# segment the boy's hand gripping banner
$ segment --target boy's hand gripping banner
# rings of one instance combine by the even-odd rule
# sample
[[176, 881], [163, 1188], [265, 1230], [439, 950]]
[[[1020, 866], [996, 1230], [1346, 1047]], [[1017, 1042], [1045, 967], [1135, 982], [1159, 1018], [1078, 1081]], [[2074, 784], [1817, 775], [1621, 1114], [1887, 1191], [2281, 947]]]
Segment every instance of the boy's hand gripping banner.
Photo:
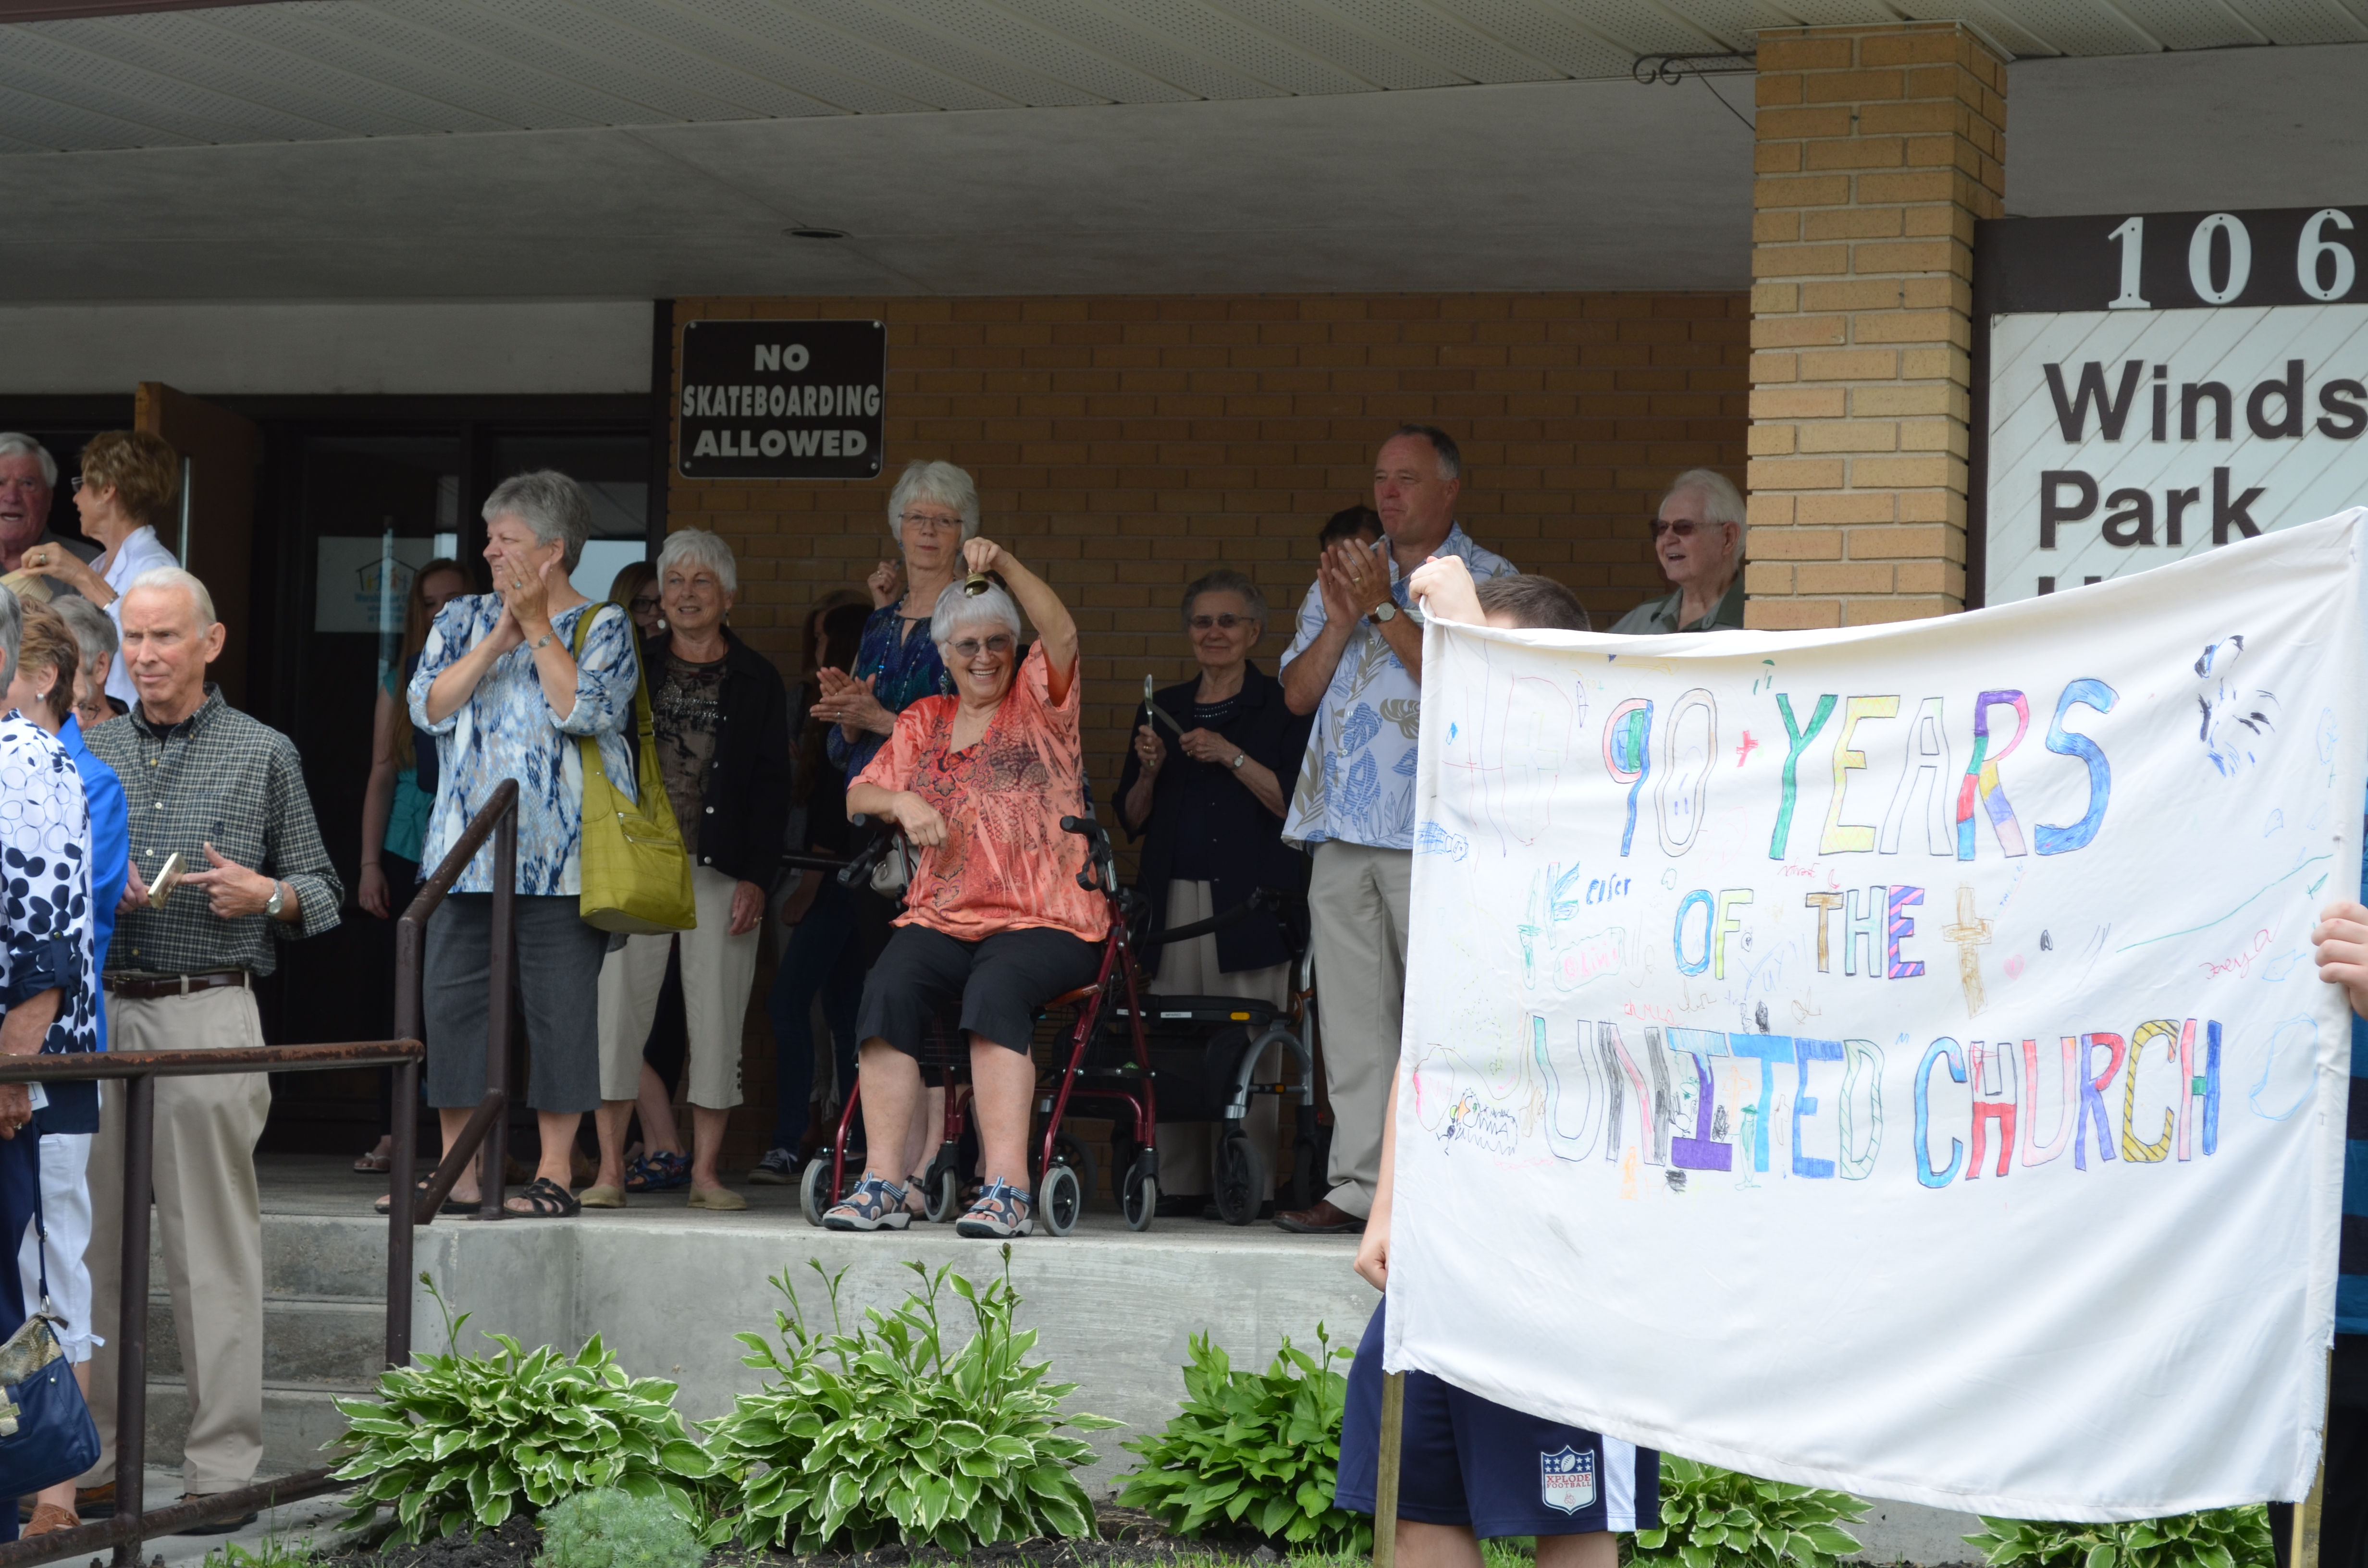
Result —
[[2367, 753], [2362, 551], [2368, 508], [2062, 597], [1887, 628], [1631, 639], [1433, 626], [1427, 631], [1405, 1053], [1415, 1075], [1399, 1109], [1388, 1365], [1423, 1369], [1506, 1404], [1764, 1476], [1995, 1515], [2100, 1520], [2305, 1494], [2317, 1460], [2332, 1324], [2350, 1049], [2344, 995], [2317, 979], [2309, 937], [2320, 907], [2359, 894]]

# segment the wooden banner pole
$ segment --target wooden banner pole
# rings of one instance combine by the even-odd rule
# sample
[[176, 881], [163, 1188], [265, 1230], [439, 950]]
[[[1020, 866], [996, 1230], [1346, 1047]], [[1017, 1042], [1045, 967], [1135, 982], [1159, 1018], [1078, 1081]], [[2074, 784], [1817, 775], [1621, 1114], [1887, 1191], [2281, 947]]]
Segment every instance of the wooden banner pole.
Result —
[[[1373, 1568], [1394, 1568], [1395, 1527], [1397, 1519], [1405, 1382], [1404, 1373], [1384, 1373], [1373, 1519]], [[2316, 1515], [2314, 1503], [2313, 1524], [2315, 1543]], [[2308, 1568], [2316, 1568], [2315, 1557]]]

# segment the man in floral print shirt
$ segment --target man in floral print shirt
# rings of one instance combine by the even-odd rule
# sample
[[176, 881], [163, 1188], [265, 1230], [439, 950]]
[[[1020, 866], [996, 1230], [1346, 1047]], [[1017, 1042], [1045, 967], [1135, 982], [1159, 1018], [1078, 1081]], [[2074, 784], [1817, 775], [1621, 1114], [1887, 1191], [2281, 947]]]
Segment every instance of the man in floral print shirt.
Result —
[[1421, 668], [1421, 621], [1407, 596], [1406, 578], [1432, 555], [1459, 557], [1476, 583], [1512, 574], [1513, 564], [1474, 543], [1454, 520], [1463, 464], [1455, 441], [1435, 427], [1406, 425], [1392, 434], [1377, 454], [1373, 497], [1386, 540], [1380, 547], [1348, 539], [1327, 547], [1280, 671], [1290, 710], [1316, 716], [1282, 834], [1315, 856], [1309, 898], [1328, 1093], [1335, 1121], [1329, 1165], [1330, 1194], [1310, 1209], [1276, 1215], [1277, 1224], [1295, 1232], [1330, 1233], [1360, 1231], [1378, 1180], [1383, 1117], [1401, 1033]]
[[[90, 823], [82, 780], [63, 746], [30, 720], [0, 700], [0, 1055], [17, 1056], [95, 1049], [89, 863]], [[38, 1136], [30, 1127], [33, 1110], [28, 1085], [0, 1085], [0, 1235], [13, 1244], [1, 1250], [11, 1265], [0, 1268], [0, 1339], [14, 1332], [39, 1302], [25, 1301], [13, 1242], [32, 1221], [39, 1191]], [[0, 693], [15, 680], [21, 616], [15, 594], [0, 587]], [[0, 1508], [0, 1542], [17, 1539], [17, 1510]]]

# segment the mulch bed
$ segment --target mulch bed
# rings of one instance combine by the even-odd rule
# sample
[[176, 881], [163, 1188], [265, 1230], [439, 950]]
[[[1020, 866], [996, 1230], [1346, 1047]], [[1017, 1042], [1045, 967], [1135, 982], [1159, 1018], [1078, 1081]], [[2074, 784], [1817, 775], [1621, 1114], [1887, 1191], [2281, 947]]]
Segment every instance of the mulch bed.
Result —
[[[1188, 1540], [1169, 1534], [1145, 1511], [1102, 1503], [1098, 1509], [1101, 1539], [1094, 1540], [1037, 1540], [983, 1547], [967, 1559], [951, 1559], [930, 1546], [914, 1550], [892, 1543], [869, 1552], [825, 1552], [805, 1556], [730, 1548], [710, 1558], [711, 1568], [913, 1568], [957, 1562], [1032, 1563], [1047, 1568], [1124, 1568], [1168, 1562], [1179, 1557], [1214, 1555], [1258, 1564], [1279, 1562], [1278, 1554], [1263, 1544]], [[541, 1551], [541, 1534], [531, 1522], [515, 1517], [495, 1530], [372, 1551], [353, 1550], [323, 1558], [323, 1568], [531, 1568]]]

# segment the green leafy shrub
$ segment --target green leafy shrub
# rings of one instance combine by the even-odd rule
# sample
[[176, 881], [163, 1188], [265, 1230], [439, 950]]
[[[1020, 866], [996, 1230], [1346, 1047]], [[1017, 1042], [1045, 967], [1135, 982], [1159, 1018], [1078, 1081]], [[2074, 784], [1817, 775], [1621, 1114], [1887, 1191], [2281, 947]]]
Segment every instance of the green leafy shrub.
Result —
[[464, 1357], [454, 1346], [469, 1313], [454, 1320], [428, 1275], [420, 1278], [447, 1316], [448, 1350], [381, 1374], [374, 1399], [341, 1398], [334, 1403], [349, 1422], [336, 1478], [361, 1483], [346, 1528], [367, 1527], [382, 1505], [394, 1508], [397, 1540], [415, 1541], [473, 1527], [496, 1528], [518, 1510], [539, 1511], [582, 1489], [612, 1487], [664, 1500], [689, 1517], [696, 1506], [687, 1484], [709, 1474], [710, 1461], [672, 1407], [677, 1385], [658, 1379], [630, 1379], [596, 1335], [573, 1359], [547, 1346], [528, 1353], [509, 1335], [486, 1335], [500, 1349], [499, 1356]]
[[[1058, 1405], [1076, 1385], [1045, 1383], [1049, 1364], [1023, 1360], [1037, 1342], [1035, 1330], [1016, 1331], [1008, 1244], [1002, 1278], [980, 1290], [964, 1276], [909, 1262], [925, 1287], [891, 1313], [871, 1309], [851, 1335], [839, 1321], [838, 1276], [822, 1274], [832, 1311], [833, 1333], [808, 1327], [787, 1271], [771, 1280], [789, 1303], [775, 1314], [779, 1346], [754, 1333], [736, 1335], [752, 1351], [744, 1363], [770, 1374], [762, 1391], [738, 1397], [731, 1413], [706, 1424], [714, 1462], [739, 1509], [708, 1527], [707, 1543], [790, 1546], [803, 1555], [843, 1541], [866, 1551], [892, 1535], [909, 1545], [928, 1541], [959, 1557], [977, 1544], [1092, 1534], [1094, 1506], [1071, 1471], [1096, 1458], [1086, 1441], [1062, 1434], [1119, 1426], [1099, 1415], [1063, 1415]], [[946, 1352], [937, 1301], [951, 1275], [951, 1290], [969, 1304], [975, 1330], [958, 1352]]]
[[1746, 1563], [1763, 1568], [1792, 1562], [1805, 1568], [1832, 1568], [1838, 1553], [1856, 1551], [1861, 1544], [1838, 1524], [1857, 1519], [1868, 1506], [1845, 1493], [1763, 1480], [1664, 1453], [1660, 1461], [1661, 1528], [1635, 1532], [1632, 1558], [1637, 1563], [1675, 1563], [1686, 1568], [1726, 1568]]
[[1985, 1532], [1964, 1538], [1998, 1568], [2269, 1568], [2275, 1557], [2265, 1506], [2252, 1506], [2195, 1512], [2146, 1520], [2107, 1523], [2031, 1521], [1984, 1517]]
[[1227, 1355], [1204, 1335], [1193, 1336], [1183, 1375], [1188, 1397], [1162, 1432], [1123, 1444], [1144, 1462], [1126, 1476], [1119, 1503], [1144, 1508], [1182, 1536], [1196, 1538], [1212, 1528], [1241, 1528], [1295, 1549], [1362, 1554], [1372, 1551], [1371, 1519], [1333, 1506], [1347, 1381], [1331, 1363], [1354, 1358], [1353, 1348], [1332, 1346], [1322, 1324], [1317, 1325], [1318, 1352], [1311, 1357], [1286, 1339], [1264, 1374], [1233, 1370]]
[[549, 1508], [539, 1519], [544, 1546], [536, 1568], [700, 1568], [706, 1555], [690, 1527], [663, 1496], [642, 1497], [622, 1489], [609, 1488], [577, 1493]]

